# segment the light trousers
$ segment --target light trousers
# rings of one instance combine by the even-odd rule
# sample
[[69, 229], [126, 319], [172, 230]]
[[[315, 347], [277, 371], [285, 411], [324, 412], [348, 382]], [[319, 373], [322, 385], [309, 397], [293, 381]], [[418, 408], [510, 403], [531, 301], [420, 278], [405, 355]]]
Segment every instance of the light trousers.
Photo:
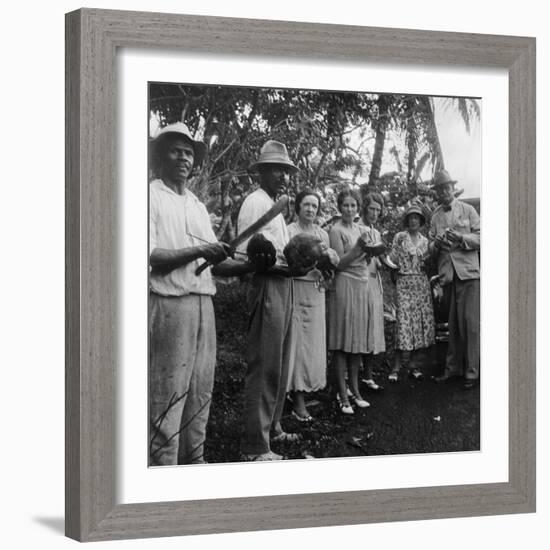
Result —
[[213, 389], [216, 352], [215, 320], [211, 296], [193, 295], [178, 297], [166, 297], [150, 293], [149, 415], [150, 421], [149, 465], [172, 465], [204, 462], [203, 449]]

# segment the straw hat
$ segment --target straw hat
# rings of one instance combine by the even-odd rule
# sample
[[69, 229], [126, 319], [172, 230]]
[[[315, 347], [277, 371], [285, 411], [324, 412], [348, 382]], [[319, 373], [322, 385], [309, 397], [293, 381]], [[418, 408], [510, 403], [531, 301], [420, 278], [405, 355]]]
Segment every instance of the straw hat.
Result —
[[296, 173], [298, 169], [291, 161], [288, 155], [286, 146], [282, 143], [273, 140], [269, 140], [262, 146], [258, 160], [250, 166], [249, 171], [257, 171], [260, 165], [265, 164], [277, 164], [286, 166], [292, 173]]
[[189, 129], [183, 122], [178, 122], [166, 126], [159, 131], [151, 143], [154, 153], [157, 152], [159, 144], [169, 135], [182, 137], [192, 143], [194, 151], [194, 167], [201, 165], [205, 157], [207, 149], [206, 144], [193, 138]]

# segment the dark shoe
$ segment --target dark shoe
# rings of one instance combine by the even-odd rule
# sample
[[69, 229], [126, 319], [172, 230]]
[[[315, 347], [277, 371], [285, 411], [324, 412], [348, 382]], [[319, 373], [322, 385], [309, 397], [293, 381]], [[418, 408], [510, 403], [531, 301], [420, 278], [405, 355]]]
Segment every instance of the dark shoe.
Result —
[[432, 380], [436, 383], [440, 384], [442, 383], [446, 383], [456, 378], [458, 376], [454, 375], [443, 374], [443, 375], [432, 377]]
[[255, 461], [259, 462], [264, 461], [277, 461], [283, 459], [282, 455], [279, 455], [271, 451], [261, 454], [244, 454], [241, 456], [242, 460], [247, 461]]
[[301, 415], [294, 410], [292, 410], [291, 413], [294, 418], [299, 422], [304, 423], [308, 423], [313, 421], [313, 417], [307, 413], [307, 410], [305, 415]]
[[474, 388], [479, 385], [479, 380], [477, 379], [468, 379], [463, 383], [462, 388], [465, 390], [469, 390]]
[[298, 442], [301, 438], [300, 434], [294, 433], [288, 433], [283, 431], [271, 437], [270, 440], [271, 443], [293, 443]]

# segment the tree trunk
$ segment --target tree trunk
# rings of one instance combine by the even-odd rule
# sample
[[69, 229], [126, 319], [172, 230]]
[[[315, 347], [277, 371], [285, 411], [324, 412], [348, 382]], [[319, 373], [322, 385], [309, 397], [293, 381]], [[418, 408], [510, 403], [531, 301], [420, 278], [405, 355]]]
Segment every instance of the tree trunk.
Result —
[[435, 118], [432, 104], [430, 98], [426, 96], [425, 101], [426, 111], [429, 123], [428, 130], [428, 137], [434, 156], [434, 172], [445, 169], [445, 164], [437, 129], [435, 122]]
[[416, 183], [418, 179], [418, 174], [415, 170], [416, 164], [416, 159], [418, 152], [418, 142], [416, 122], [414, 114], [415, 103], [415, 98], [411, 98], [407, 103], [408, 108], [407, 110], [406, 141], [408, 153], [407, 172], [407, 184], [410, 186]]
[[430, 157], [430, 153], [424, 153], [420, 158], [416, 164], [415, 169], [414, 168], [416, 176], [417, 174], [417, 179], [419, 179], [424, 168]]
[[380, 177], [380, 174], [387, 128], [388, 124], [388, 101], [384, 95], [380, 95], [377, 101], [378, 109], [378, 118], [376, 126], [375, 145], [372, 160], [371, 168], [369, 176], [368, 185], [370, 187], [374, 186]]
[[408, 161], [407, 164], [407, 184], [410, 193], [414, 196], [416, 196], [418, 192], [417, 186], [418, 180], [418, 174], [415, 169], [416, 165], [416, 160], [418, 149], [416, 137], [414, 134], [414, 117], [411, 116], [408, 121], [407, 136]]
[[216, 236], [218, 240], [222, 240], [227, 232], [227, 241], [232, 240], [235, 236], [231, 218], [232, 208], [232, 202], [230, 196], [230, 191], [233, 181], [233, 177], [229, 177], [225, 181], [221, 181], [220, 186], [220, 202], [222, 219]]

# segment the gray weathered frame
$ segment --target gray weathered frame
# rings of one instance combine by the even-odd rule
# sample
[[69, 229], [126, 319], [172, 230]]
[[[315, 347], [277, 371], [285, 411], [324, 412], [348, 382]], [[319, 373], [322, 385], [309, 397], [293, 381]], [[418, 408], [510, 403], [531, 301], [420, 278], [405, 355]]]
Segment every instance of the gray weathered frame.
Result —
[[[535, 512], [535, 60], [535, 38], [425, 31], [87, 9], [82, 9], [66, 15], [66, 535], [83, 541], [322, 526], [451, 517]], [[197, 52], [247, 54], [277, 56], [507, 68], [509, 72], [509, 338], [509, 481], [504, 483], [401, 489], [116, 505], [114, 458], [115, 369], [117, 348], [115, 290], [117, 187], [115, 159], [115, 56], [120, 47], [171, 48]]]

